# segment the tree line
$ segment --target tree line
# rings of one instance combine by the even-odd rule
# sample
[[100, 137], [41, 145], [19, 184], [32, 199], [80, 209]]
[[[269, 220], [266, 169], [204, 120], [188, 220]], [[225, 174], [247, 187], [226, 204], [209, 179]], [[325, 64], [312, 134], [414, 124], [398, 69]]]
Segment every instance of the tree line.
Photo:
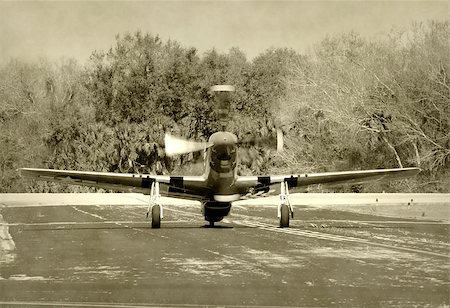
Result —
[[201, 155], [197, 153], [172, 158], [165, 156], [163, 139], [165, 132], [195, 140], [205, 140], [219, 128], [209, 89], [213, 84], [232, 84], [237, 88], [232, 97], [232, 116], [227, 128], [241, 139], [275, 136], [277, 127], [285, 134], [285, 152], [277, 154], [273, 147], [262, 144], [249, 145], [240, 149], [240, 174], [290, 173], [419, 166], [424, 170], [419, 177], [402, 181], [361, 186], [340, 187], [340, 191], [389, 191], [448, 192], [450, 143], [449, 118], [450, 84], [448, 80], [449, 62], [449, 33], [448, 21], [413, 25], [407, 31], [395, 32], [377, 40], [366, 40], [354, 32], [325, 38], [307, 56], [285, 48], [267, 49], [251, 61], [237, 47], [223, 54], [213, 49], [201, 54], [193, 47], [186, 47], [175, 41], [164, 41], [157, 35], [138, 32], [117, 37], [110, 50], [93, 52], [88, 63], [82, 66], [70, 58], [51, 63], [45, 60], [29, 63], [14, 59], [0, 67], [0, 192], [51, 191], [78, 191], [88, 189], [20, 179], [16, 169], [22, 167], [37, 167], [93, 171], [121, 172], [199, 174]]

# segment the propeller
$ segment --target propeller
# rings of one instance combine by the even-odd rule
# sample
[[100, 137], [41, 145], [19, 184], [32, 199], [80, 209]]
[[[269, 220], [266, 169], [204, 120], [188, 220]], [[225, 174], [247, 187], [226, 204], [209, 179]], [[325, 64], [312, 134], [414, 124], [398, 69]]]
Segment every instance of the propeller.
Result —
[[283, 152], [284, 148], [284, 136], [282, 130], [278, 128], [277, 131], [277, 152], [279, 153]]
[[[199, 142], [188, 140], [178, 137], [173, 136], [167, 133], [165, 135], [165, 150], [167, 156], [171, 156], [190, 153], [204, 150], [214, 145], [214, 143], [210, 142]], [[269, 137], [254, 138], [256, 137], [247, 138], [237, 143], [238, 145], [245, 146], [274, 146], [275, 141], [273, 136], [267, 136]], [[283, 152], [283, 134], [281, 130], [277, 129], [276, 147], [278, 153]]]
[[186, 140], [182, 138], [172, 136], [166, 133], [165, 136], [165, 147], [166, 155], [171, 156], [190, 153], [199, 151], [204, 150], [212, 146], [214, 144], [211, 142], [198, 142], [194, 141]]
[[284, 144], [283, 137], [283, 133], [280, 129], [276, 129], [277, 135], [275, 139], [274, 136], [258, 137], [250, 137], [246, 138], [244, 137], [240, 142], [239, 140], [238, 145], [247, 146], [264, 146], [275, 147], [276, 145], [277, 152], [280, 153], [283, 151]]

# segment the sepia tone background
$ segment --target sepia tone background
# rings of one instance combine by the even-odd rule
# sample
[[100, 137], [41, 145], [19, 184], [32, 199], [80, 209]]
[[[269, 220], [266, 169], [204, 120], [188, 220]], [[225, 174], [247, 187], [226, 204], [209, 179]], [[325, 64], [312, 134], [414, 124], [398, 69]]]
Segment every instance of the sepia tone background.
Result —
[[448, 2], [444, 1], [222, 1], [206, 2], [200, 1], [88, 2], [13, 2], [0, 3], [0, 30], [1, 62], [9, 61], [11, 57], [16, 58], [33, 59], [42, 56], [55, 60], [61, 57], [74, 58], [84, 63], [94, 50], [108, 50], [113, 43], [116, 35], [139, 30], [159, 35], [165, 40], [170, 39], [178, 41], [183, 45], [196, 47], [201, 53], [214, 48], [221, 52], [226, 52], [233, 47], [239, 47], [250, 61], [270, 47], [290, 47], [301, 53], [305, 52], [327, 35], [355, 31], [365, 38], [376, 38], [387, 34], [394, 28], [405, 30], [414, 22], [425, 22], [431, 20], [442, 21], [448, 19]]

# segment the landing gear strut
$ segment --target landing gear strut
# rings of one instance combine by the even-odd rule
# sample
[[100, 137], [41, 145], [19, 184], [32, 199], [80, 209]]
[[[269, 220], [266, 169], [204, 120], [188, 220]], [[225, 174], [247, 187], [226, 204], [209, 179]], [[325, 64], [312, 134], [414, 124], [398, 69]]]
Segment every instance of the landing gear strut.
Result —
[[159, 183], [157, 182], [153, 182], [151, 186], [149, 204], [147, 212], [147, 219], [151, 210], [151, 220], [152, 218], [151, 224], [152, 228], [160, 228], [161, 220], [163, 217], [163, 209], [161, 204], [160, 203]]
[[280, 203], [278, 207], [278, 212], [279, 224], [280, 228], [289, 227], [289, 223], [291, 216], [293, 219], [293, 209], [291, 205], [289, 195], [288, 186], [287, 182], [282, 182], [281, 185], [279, 198], [280, 196]]

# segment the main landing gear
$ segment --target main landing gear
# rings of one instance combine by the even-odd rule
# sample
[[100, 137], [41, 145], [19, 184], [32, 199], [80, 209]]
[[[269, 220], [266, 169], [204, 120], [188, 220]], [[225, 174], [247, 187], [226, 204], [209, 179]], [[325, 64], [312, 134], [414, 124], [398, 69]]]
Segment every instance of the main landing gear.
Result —
[[160, 228], [161, 222], [162, 217], [163, 219], [163, 209], [161, 204], [160, 203], [159, 183], [157, 182], [153, 182], [151, 186], [149, 204], [147, 212], [147, 219], [151, 211], [151, 224], [152, 228]]
[[293, 218], [293, 209], [291, 205], [289, 195], [288, 186], [287, 182], [282, 182], [281, 185], [279, 198], [280, 196], [280, 203], [278, 207], [278, 216], [280, 224], [280, 228], [289, 227], [289, 224], [290, 218]]

